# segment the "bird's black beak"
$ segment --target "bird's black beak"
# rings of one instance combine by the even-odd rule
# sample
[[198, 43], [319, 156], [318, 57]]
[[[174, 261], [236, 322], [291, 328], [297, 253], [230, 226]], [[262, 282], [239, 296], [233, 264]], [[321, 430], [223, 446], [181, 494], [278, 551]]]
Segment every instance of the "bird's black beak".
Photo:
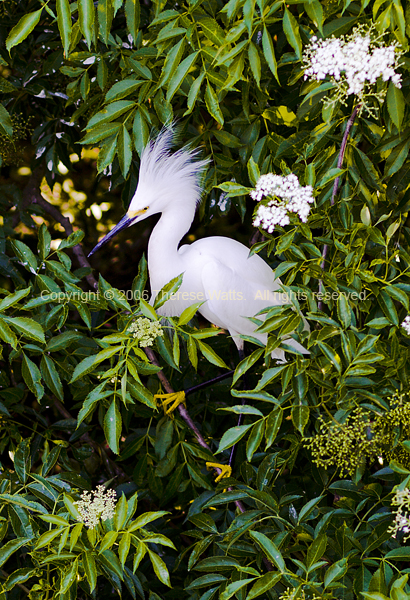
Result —
[[121, 231], [129, 226], [133, 223], [134, 219], [130, 217], [126, 214], [112, 230], [96, 245], [88, 255], [88, 257], [92, 256], [96, 252], [111, 239], [115, 236]]

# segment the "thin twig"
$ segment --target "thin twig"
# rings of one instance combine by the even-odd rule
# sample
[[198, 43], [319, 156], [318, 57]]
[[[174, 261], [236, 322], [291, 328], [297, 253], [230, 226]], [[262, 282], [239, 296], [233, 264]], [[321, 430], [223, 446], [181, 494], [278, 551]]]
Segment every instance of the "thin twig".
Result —
[[[344, 157], [347, 145], [347, 140], [356, 117], [361, 105], [359, 103], [354, 109], [348, 121], [347, 122], [345, 131], [343, 136], [340, 150], [337, 163], [337, 168], [341, 169], [343, 164]], [[337, 176], [334, 182], [330, 203], [332, 207], [334, 205], [336, 196], [338, 192], [340, 180], [340, 176]], [[326, 243], [323, 248], [322, 256], [321, 268], [323, 272], [325, 269], [325, 263], [326, 257], [328, 250], [328, 246]], [[321, 278], [319, 281], [319, 291], [323, 293], [323, 281]], [[318, 304], [318, 310], [322, 310], [323, 304], [321, 299]]]
[[[178, 412], [188, 425], [193, 432], [197, 440], [199, 445], [208, 450], [212, 455], [212, 452], [202, 435], [194, 423], [187, 410], [182, 404], [177, 407]], [[162, 371], [157, 372], [157, 376], [167, 393], [175, 393], [170, 383]], [[151, 363], [159, 367], [160, 365], [153, 351], [149, 348], [145, 348], [145, 352]], [[245, 512], [245, 507], [241, 501], [235, 501], [235, 504], [241, 513]], [[221, 469], [214, 467], [215, 471], [219, 474], [221, 473]]]

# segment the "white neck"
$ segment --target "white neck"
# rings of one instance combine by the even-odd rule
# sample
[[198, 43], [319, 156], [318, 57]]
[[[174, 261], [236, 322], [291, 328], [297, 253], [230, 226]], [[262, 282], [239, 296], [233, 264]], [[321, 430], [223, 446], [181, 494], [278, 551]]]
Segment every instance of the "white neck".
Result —
[[192, 223], [196, 210], [195, 205], [185, 205], [176, 203], [172, 206], [167, 207], [151, 234], [148, 245], [148, 267], [150, 278], [151, 291], [160, 289], [173, 278], [179, 275], [184, 270], [181, 257], [178, 254], [178, 246], [181, 239], [189, 229]]

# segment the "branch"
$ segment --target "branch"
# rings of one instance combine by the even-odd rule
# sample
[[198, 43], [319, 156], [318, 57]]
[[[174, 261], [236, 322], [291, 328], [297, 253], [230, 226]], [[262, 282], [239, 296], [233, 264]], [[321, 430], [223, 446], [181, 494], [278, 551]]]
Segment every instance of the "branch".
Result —
[[[337, 168], [342, 168], [345, 152], [346, 150], [348, 137], [358, 112], [361, 106], [359, 103], [354, 109], [346, 125], [346, 128], [342, 140], [341, 146], [337, 163]], [[338, 176], [334, 182], [331, 199], [331, 206], [334, 205], [336, 196], [338, 192], [340, 180], [340, 176]], [[328, 246], [326, 243], [323, 248], [322, 255], [321, 268], [323, 272], [325, 269], [325, 261], [328, 250]], [[319, 279], [319, 291], [323, 293], [323, 281]], [[318, 310], [322, 310], [323, 303], [321, 299], [318, 304]]]
[[[212, 452], [202, 435], [194, 423], [187, 410], [182, 404], [177, 407], [178, 412], [188, 425], [193, 432], [200, 446], [207, 450], [212, 454]], [[167, 378], [162, 371], [157, 372], [157, 376], [167, 393], [175, 393]], [[160, 365], [154, 353], [150, 348], [146, 347], [145, 352], [151, 363], [159, 367]], [[245, 512], [245, 508], [242, 502], [236, 500], [235, 504], [241, 513]], [[221, 469], [215, 467], [215, 471], [219, 474], [221, 473]]]

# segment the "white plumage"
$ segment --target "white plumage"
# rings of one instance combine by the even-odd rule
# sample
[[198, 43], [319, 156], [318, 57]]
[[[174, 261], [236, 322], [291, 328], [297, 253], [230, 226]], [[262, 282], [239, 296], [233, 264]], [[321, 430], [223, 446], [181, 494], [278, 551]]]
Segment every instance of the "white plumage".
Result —
[[[148, 246], [148, 267], [153, 301], [159, 290], [173, 278], [183, 273], [183, 282], [175, 296], [164, 304], [157, 312], [164, 316], [179, 316], [184, 309], [196, 302], [205, 302], [198, 310], [211, 323], [228, 330], [239, 350], [243, 349], [243, 341], [239, 335], [253, 336], [266, 344], [267, 334], [255, 333], [255, 326], [248, 318], [269, 306], [289, 304], [289, 299], [280, 289], [280, 279], [274, 280], [274, 272], [259, 255], [249, 256], [249, 249], [235, 240], [224, 237], [208, 237], [178, 248], [180, 241], [190, 228], [201, 194], [200, 179], [209, 161], [196, 159], [199, 150], [184, 148], [172, 154], [170, 150], [173, 140], [173, 128], [165, 128], [154, 141], [150, 141], [142, 153], [138, 186], [127, 213], [114, 229], [93, 249], [92, 254], [119, 231], [154, 214], [161, 213], [161, 217], [151, 234]], [[284, 342], [299, 352], [308, 353], [301, 345], [289, 336]], [[278, 347], [272, 354], [275, 359], [284, 360], [284, 351]]]

